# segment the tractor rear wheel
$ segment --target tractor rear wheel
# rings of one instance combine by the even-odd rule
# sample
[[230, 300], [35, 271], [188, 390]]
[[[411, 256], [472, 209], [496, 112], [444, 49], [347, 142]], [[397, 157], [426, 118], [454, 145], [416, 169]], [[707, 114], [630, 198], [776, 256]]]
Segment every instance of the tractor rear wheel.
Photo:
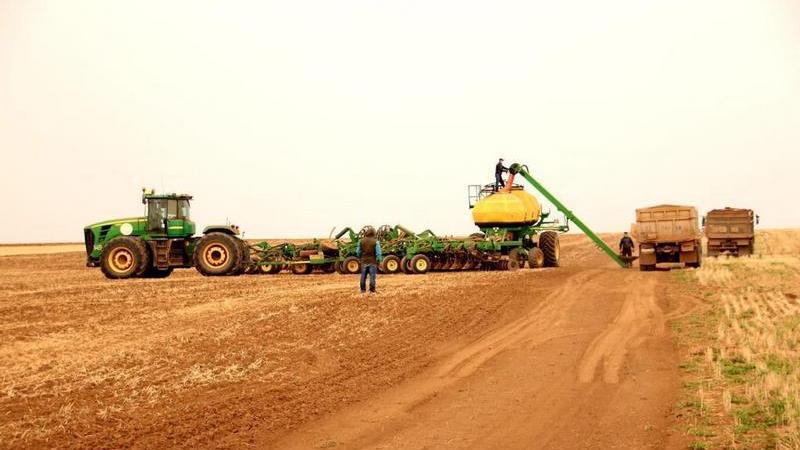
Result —
[[539, 238], [539, 246], [544, 254], [544, 262], [546, 267], [558, 267], [560, 260], [560, 248], [559, 237], [557, 233], [552, 231], [544, 231]]
[[390, 274], [395, 274], [401, 270], [400, 263], [400, 258], [395, 255], [387, 255], [383, 260], [381, 265], [385, 273]]
[[361, 264], [358, 258], [353, 256], [346, 258], [342, 263], [343, 273], [348, 274], [356, 274], [360, 273], [361, 269]]
[[102, 251], [100, 262], [101, 269], [105, 276], [111, 279], [121, 279], [142, 276], [150, 266], [150, 256], [144, 242], [140, 238], [127, 236], [122, 236], [111, 239], [105, 246]]
[[528, 255], [528, 262], [529, 268], [540, 268], [544, 267], [545, 261], [545, 257], [543, 252], [539, 247], [534, 247], [529, 250]]
[[410, 264], [412, 270], [414, 274], [423, 274], [427, 273], [431, 266], [430, 259], [426, 255], [422, 254], [418, 254], [411, 259]]
[[239, 239], [231, 235], [219, 232], [212, 232], [202, 237], [199, 241], [195, 249], [194, 256], [195, 267], [200, 273], [206, 276], [220, 276], [236, 274], [242, 268], [242, 248]]

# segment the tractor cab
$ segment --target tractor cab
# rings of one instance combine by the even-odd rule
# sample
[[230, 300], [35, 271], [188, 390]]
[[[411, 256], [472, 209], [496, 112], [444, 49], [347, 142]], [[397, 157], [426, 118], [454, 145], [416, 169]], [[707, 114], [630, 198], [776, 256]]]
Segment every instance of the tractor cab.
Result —
[[190, 203], [192, 196], [184, 194], [155, 194], [153, 190], [144, 189], [142, 197], [142, 201], [146, 208], [146, 219], [147, 233], [153, 237], [176, 238], [190, 237], [194, 235], [196, 225], [190, 219]]

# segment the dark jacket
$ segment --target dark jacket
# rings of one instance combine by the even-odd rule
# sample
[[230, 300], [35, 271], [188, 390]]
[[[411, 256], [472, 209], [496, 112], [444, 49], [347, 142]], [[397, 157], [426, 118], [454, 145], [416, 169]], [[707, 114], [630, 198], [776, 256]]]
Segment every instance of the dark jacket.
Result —
[[495, 175], [498, 176], [502, 175], [503, 172], [508, 172], [509, 169], [506, 167], [501, 164], [503, 163], [498, 162], [496, 166], [496, 168]]
[[634, 243], [631, 237], [627, 236], [623, 236], [623, 237], [620, 241], [619, 245], [620, 249], [631, 249], [634, 247]]
[[367, 236], [361, 239], [357, 245], [356, 254], [360, 259], [362, 265], [376, 265], [382, 258], [382, 254], [380, 244], [376, 238]]

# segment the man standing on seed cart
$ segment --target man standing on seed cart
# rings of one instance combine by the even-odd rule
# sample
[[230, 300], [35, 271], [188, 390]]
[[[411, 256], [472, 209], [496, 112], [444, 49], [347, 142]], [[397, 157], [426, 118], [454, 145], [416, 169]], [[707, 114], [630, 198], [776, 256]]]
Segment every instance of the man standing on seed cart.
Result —
[[380, 243], [376, 238], [376, 231], [372, 226], [367, 226], [364, 237], [359, 240], [356, 251], [356, 256], [360, 258], [361, 267], [360, 284], [361, 293], [366, 293], [366, 279], [368, 272], [370, 277], [369, 289], [370, 293], [376, 293], [376, 287], [377, 265], [382, 261], [382, 253]]
[[503, 179], [503, 173], [509, 171], [509, 169], [503, 165], [504, 159], [500, 158], [496, 166], [495, 171], [495, 192], [499, 191], [500, 188], [505, 187], [505, 183]]

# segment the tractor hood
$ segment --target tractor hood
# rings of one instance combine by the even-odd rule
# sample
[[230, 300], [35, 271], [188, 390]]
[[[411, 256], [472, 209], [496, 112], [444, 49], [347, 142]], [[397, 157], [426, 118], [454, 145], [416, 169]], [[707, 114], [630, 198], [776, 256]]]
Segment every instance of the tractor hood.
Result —
[[115, 225], [120, 226], [125, 223], [131, 223], [132, 226], [136, 226], [138, 224], [144, 225], [145, 219], [144, 217], [130, 217], [126, 218], [112, 219], [88, 225], [85, 228], [91, 229], [106, 226], [111, 226]]

